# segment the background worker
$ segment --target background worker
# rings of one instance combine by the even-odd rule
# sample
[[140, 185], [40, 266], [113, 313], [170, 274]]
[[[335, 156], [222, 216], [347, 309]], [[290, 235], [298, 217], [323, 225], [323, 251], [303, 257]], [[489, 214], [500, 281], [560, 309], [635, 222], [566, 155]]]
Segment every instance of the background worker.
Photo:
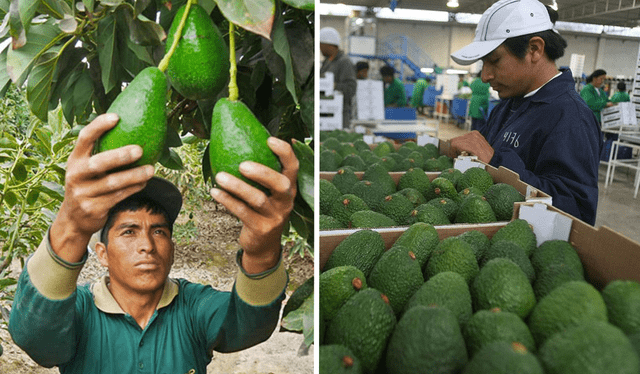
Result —
[[614, 105], [608, 100], [608, 96], [602, 87], [606, 76], [606, 71], [602, 69], [596, 69], [591, 75], [586, 78], [586, 84], [580, 92], [580, 96], [582, 97], [594, 114], [598, 123], [601, 123], [601, 109]]
[[590, 224], [595, 222], [598, 197], [598, 171], [600, 150], [602, 146], [602, 134], [592, 112], [575, 90], [575, 85], [570, 69], [558, 70], [555, 61], [563, 55], [567, 42], [553, 29], [558, 13], [536, 0], [499, 0], [484, 12], [477, 27], [474, 41], [450, 56], [460, 65], [469, 65], [480, 59], [483, 61], [482, 80], [490, 84], [498, 93], [501, 100], [491, 112], [487, 125], [482, 132], [474, 131], [451, 140], [452, 147], [460, 152], [466, 151], [494, 167], [503, 166], [519, 174], [521, 180], [551, 195], [554, 206]]
[[486, 123], [485, 116], [488, 112], [490, 93], [489, 95], [490, 84], [482, 81], [480, 72], [470, 85], [470, 88], [472, 92], [471, 98], [469, 104], [469, 115], [472, 120], [472, 130], [476, 130], [480, 131], [483, 130]]
[[351, 61], [340, 48], [340, 36], [336, 29], [329, 27], [325, 27], [320, 30], [320, 51], [325, 58], [321, 66], [320, 73], [322, 76], [326, 72], [332, 72], [334, 75], [334, 90], [340, 91], [343, 95], [342, 128], [349, 128], [351, 113], [351, 104], [357, 88], [355, 69]]
[[[281, 233], [292, 209], [295, 195], [298, 161], [289, 144], [272, 137], [267, 142], [282, 164], [281, 174], [261, 164], [246, 161], [240, 164], [240, 171], [246, 177], [269, 189], [269, 196], [226, 172], [215, 175], [217, 187], [211, 190], [211, 196], [244, 222], [239, 237], [240, 250], [236, 258], [240, 270], [231, 292], [218, 291], [209, 286], [168, 278], [174, 258], [172, 226], [182, 206], [182, 196], [176, 187], [165, 179], [153, 178], [154, 166], [146, 165], [122, 170], [142, 156], [142, 148], [132, 145], [92, 155], [95, 140], [118, 123], [117, 115], [105, 113], [83, 128], [68, 160], [65, 181], [65, 196], [59, 211], [38, 249], [28, 261], [19, 279], [9, 322], [9, 331], [15, 343], [27, 352], [34, 361], [45, 367], [58, 366], [61, 373], [205, 373], [214, 351], [230, 352], [244, 349], [268, 339], [277, 324], [288, 280], [281, 258]], [[95, 246], [96, 255], [109, 274], [92, 285], [77, 286], [77, 279], [88, 255], [87, 246], [93, 234], [101, 230], [100, 240]]]
[[617, 89], [618, 91], [611, 97], [610, 102], [613, 103], [624, 102], [628, 102], [630, 101], [630, 97], [627, 91], [626, 90], [626, 86], [625, 82], [621, 81], [617, 83]]
[[414, 84], [412, 91], [411, 100], [411, 106], [415, 108], [419, 113], [424, 114], [423, 109], [424, 111], [424, 95], [425, 91], [429, 84], [429, 82], [424, 78], [418, 78]]
[[384, 93], [384, 103], [385, 107], [405, 107], [407, 103], [406, 95], [404, 86], [399, 78], [395, 78], [395, 68], [386, 65], [380, 68], [380, 73], [385, 86]]
[[369, 64], [365, 61], [360, 61], [356, 63], [356, 78], [359, 80], [363, 80], [368, 79]]

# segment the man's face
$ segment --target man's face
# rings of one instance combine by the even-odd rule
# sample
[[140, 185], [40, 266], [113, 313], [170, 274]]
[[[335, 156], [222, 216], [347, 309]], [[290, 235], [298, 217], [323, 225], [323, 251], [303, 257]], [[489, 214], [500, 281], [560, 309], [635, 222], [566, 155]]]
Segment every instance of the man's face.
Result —
[[592, 85], [597, 88], [601, 87], [603, 85], [606, 75], [600, 75], [602, 76], [594, 77], [592, 80]]
[[382, 76], [382, 79], [384, 83], [388, 84], [393, 82], [394, 78], [394, 76], [390, 75], [386, 75], [388, 76]]
[[153, 292], [162, 288], [170, 271], [173, 260], [174, 247], [171, 237], [171, 233], [167, 222], [162, 214], [152, 214], [145, 209], [135, 211], [125, 211], [118, 213], [111, 228], [108, 233], [108, 246], [102, 255], [98, 252], [102, 265], [108, 267], [111, 282], [137, 293]]
[[357, 79], [367, 79], [368, 75], [368, 69], [365, 68], [357, 71]]
[[325, 57], [329, 57], [333, 55], [337, 49], [337, 47], [331, 44], [321, 43], [320, 44], [320, 50], [323, 56]]
[[520, 60], [514, 55], [503, 45], [501, 45], [488, 55], [482, 58], [483, 64], [481, 77], [483, 82], [490, 83], [491, 87], [498, 92], [500, 98], [503, 99], [513, 97], [523, 96], [531, 91], [533, 79], [530, 75], [530, 66], [527, 53], [524, 59]]

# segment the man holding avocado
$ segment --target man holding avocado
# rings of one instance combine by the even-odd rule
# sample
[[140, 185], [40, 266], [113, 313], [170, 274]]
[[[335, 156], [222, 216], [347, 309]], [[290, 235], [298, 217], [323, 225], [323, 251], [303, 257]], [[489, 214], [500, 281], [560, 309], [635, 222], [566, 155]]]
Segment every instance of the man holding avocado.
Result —
[[[238, 241], [242, 247], [237, 256], [239, 271], [232, 292], [222, 292], [206, 286], [168, 278], [174, 256], [172, 228], [182, 204], [180, 192], [170, 182], [153, 176], [154, 166], [146, 165], [115, 172], [111, 171], [130, 164], [140, 158], [142, 151], [138, 145], [132, 145], [92, 155], [95, 141], [118, 122], [117, 115], [106, 114], [98, 117], [82, 130], [68, 162], [65, 183], [65, 197], [60, 210], [40, 246], [29, 260], [20, 277], [11, 313], [9, 330], [15, 342], [39, 364], [48, 367], [59, 366], [61, 373], [205, 373], [214, 351], [227, 352], [241, 350], [266, 340], [276, 326], [288, 278], [281, 261], [281, 235], [295, 198], [298, 163], [290, 145], [273, 137], [268, 140], [270, 148], [281, 159], [282, 174], [257, 163], [245, 161], [240, 166], [241, 174], [270, 189], [270, 196], [227, 173], [218, 173], [215, 178], [219, 188], [211, 189], [211, 196], [244, 222]], [[92, 235], [101, 229], [101, 239], [95, 246], [96, 255], [109, 274], [90, 286], [76, 286], [76, 280], [87, 257], [87, 246]]]

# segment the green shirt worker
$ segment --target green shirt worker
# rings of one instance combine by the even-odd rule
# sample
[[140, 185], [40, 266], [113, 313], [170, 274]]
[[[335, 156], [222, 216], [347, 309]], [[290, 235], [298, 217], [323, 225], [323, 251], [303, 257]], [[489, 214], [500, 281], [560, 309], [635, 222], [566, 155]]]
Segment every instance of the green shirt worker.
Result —
[[613, 103], [624, 102], [628, 102], [630, 101], [630, 97], [626, 90], [626, 85], [625, 83], [621, 81], [622, 82], [618, 82], [617, 87], [618, 91], [611, 97], [610, 101]]
[[395, 69], [392, 67], [386, 65], [380, 68], [380, 72], [385, 86], [384, 93], [384, 103], [385, 107], [405, 107], [407, 102], [404, 85], [402, 83], [399, 79], [394, 77]]
[[423, 100], [424, 102], [424, 93], [429, 84], [426, 79], [422, 78], [418, 78], [416, 81], [412, 90], [411, 102], [411, 106], [415, 108], [422, 108], [424, 105]]
[[[95, 140], [118, 123], [117, 115], [105, 114], [98, 117], [81, 131], [67, 164], [64, 200], [42, 243], [27, 263], [19, 278], [8, 329], [14, 341], [38, 364], [48, 367], [58, 366], [61, 373], [205, 373], [214, 351], [228, 352], [241, 350], [268, 339], [277, 324], [288, 278], [281, 261], [281, 233], [293, 206], [298, 162], [290, 146], [281, 140], [270, 138], [267, 143], [283, 164], [282, 174], [256, 163], [246, 161], [240, 164], [240, 173], [270, 189], [270, 196], [227, 173], [219, 173], [214, 177], [218, 187], [211, 190], [211, 196], [244, 222], [239, 237], [241, 249], [237, 256], [239, 270], [232, 292], [224, 292], [185, 280], [168, 278], [174, 258], [175, 245], [172, 240], [172, 227], [182, 205], [182, 196], [176, 187], [166, 180], [154, 177], [154, 166], [146, 165], [124, 170], [117, 170], [141, 158], [142, 148], [132, 145], [92, 155]], [[77, 278], [88, 256], [87, 246], [93, 234], [101, 229], [100, 242], [95, 244], [95, 254], [109, 274], [92, 285], [77, 286]]]
[[596, 69], [586, 80], [587, 84], [580, 90], [580, 95], [587, 104], [587, 105], [593, 112], [599, 124], [601, 121], [601, 110], [606, 107], [612, 106], [614, 103], [609, 102], [607, 94], [602, 88], [606, 75], [606, 71], [602, 69]]
[[491, 84], [482, 82], [481, 73], [478, 73], [478, 76], [471, 82], [470, 88], [472, 91], [472, 95], [469, 104], [469, 115], [472, 119], [472, 130], [476, 130], [480, 131], [486, 124], [485, 115], [488, 111], [490, 96], [489, 90]]

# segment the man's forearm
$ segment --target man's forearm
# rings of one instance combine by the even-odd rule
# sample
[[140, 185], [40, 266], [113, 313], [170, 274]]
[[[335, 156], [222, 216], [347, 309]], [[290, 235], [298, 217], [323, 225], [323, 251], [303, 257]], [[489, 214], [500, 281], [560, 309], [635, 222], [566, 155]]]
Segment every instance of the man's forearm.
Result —
[[50, 232], [50, 243], [54, 253], [64, 260], [71, 263], [80, 262], [87, 252], [87, 246], [91, 238], [91, 234], [81, 233], [73, 229], [73, 226], [68, 224], [64, 217], [58, 216], [51, 225]]

